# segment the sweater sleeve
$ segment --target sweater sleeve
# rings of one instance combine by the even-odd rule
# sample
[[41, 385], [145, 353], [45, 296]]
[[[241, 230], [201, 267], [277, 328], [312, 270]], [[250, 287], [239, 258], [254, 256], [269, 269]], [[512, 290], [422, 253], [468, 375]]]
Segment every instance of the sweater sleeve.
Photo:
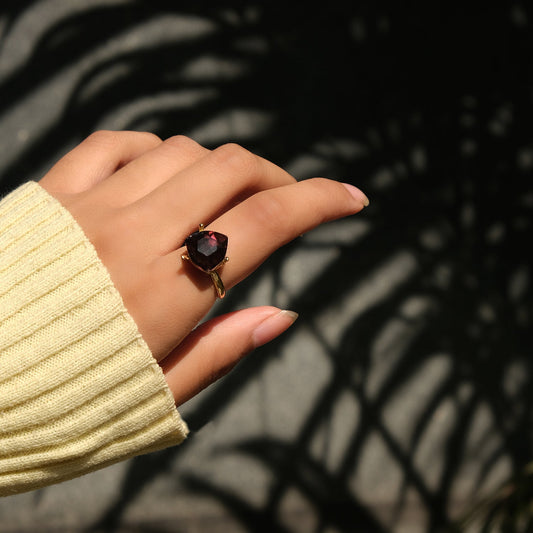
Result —
[[143, 339], [91, 243], [68, 211], [34, 181], [19, 187], [0, 202], [0, 496], [27, 491], [75, 477], [127, 458], [180, 443], [187, 435], [187, 428], [177, 411], [161, 370]]

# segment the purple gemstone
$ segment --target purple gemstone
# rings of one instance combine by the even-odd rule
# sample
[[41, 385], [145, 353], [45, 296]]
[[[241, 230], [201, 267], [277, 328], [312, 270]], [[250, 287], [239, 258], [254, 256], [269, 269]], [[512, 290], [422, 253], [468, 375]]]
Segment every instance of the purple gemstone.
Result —
[[185, 241], [189, 257], [192, 263], [203, 271], [208, 272], [216, 268], [225, 258], [227, 247], [228, 239], [226, 235], [217, 232], [205, 230], [196, 232], [190, 235]]

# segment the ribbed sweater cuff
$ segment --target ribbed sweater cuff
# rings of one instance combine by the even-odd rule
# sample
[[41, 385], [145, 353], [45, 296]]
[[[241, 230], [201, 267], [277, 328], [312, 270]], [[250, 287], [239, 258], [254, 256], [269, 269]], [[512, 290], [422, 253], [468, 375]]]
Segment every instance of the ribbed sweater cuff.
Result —
[[161, 370], [144, 341], [92, 245], [68, 211], [35, 182], [28, 182], [0, 201], [0, 495], [14, 494], [75, 477], [123, 459], [180, 443], [187, 435], [187, 428], [177, 411]]

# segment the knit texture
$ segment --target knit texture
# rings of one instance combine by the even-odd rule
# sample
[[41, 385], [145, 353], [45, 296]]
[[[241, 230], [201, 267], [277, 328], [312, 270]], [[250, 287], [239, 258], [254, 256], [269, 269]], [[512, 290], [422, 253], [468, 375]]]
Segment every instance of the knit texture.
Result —
[[143, 339], [91, 243], [68, 211], [35, 182], [29, 182], [18, 188], [0, 202], [0, 496], [29, 490], [75, 477], [123, 459], [180, 443], [187, 435], [187, 428], [177, 411], [161, 370]]

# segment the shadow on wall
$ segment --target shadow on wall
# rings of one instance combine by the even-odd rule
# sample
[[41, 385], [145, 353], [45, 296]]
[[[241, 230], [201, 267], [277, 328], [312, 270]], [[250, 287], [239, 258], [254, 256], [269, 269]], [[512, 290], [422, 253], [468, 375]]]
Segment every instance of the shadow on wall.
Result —
[[[521, 471], [532, 455], [532, 359], [531, 266], [526, 257], [531, 240], [533, 196], [532, 74], [529, 51], [532, 45], [531, 9], [518, 1], [495, 7], [434, 7], [407, 11], [397, 3], [331, 1], [319, 10], [284, 2], [218, 2], [215, 9], [203, 3], [96, 1], [92, 3], [49, 1], [6, 2], [1, 6], [0, 97], [0, 167], [2, 192], [41, 174], [67, 149], [98, 128], [150, 130], [163, 137], [183, 132], [209, 147], [233, 140], [289, 169], [299, 180], [315, 175], [335, 176], [360, 186], [371, 198], [371, 206], [354, 221], [340, 222], [314, 232], [272, 257], [253, 277], [234, 289], [216, 310], [222, 312], [251, 303], [259, 280], [265, 280], [262, 302], [300, 311], [298, 326], [208, 391], [191, 407], [187, 417], [196, 432], [235, 403], [243, 390], [289, 347], [309, 342], [325, 361], [328, 378], [298, 414], [298, 432], [289, 439], [265, 432], [216, 450], [217, 455], [232, 454], [263, 465], [271, 474], [261, 507], [222, 482], [191, 473], [180, 475], [181, 490], [215, 500], [249, 531], [293, 531], [282, 516], [287, 493], [297, 490], [313, 517], [313, 531], [392, 531], [414, 504], [423, 531], [445, 528], [483, 492]], [[182, 447], [130, 461], [120, 496], [96, 522], [93, 529], [113, 531], [141, 492], [201, 436], [201, 432]]]

